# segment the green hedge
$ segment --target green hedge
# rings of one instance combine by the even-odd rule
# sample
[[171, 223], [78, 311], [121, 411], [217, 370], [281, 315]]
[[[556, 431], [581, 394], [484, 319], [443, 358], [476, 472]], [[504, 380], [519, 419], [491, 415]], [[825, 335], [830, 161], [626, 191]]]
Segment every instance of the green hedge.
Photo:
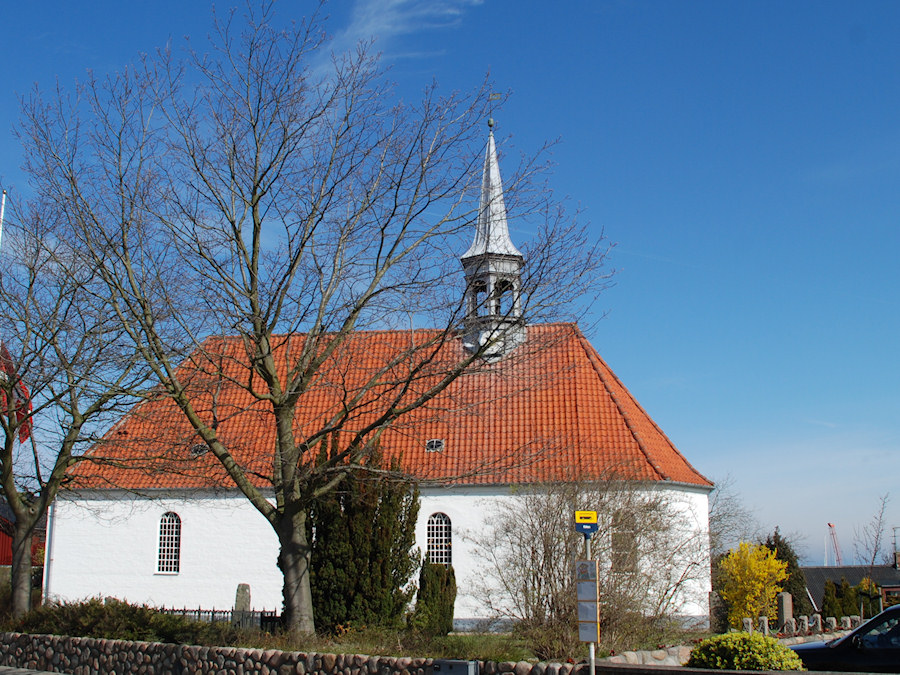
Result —
[[134, 605], [112, 598], [94, 598], [83, 602], [47, 604], [26, 614], [21, 620], [13, 623], [10, 628], [19, 632], [30, 633], [185, 644], [227, 644], [236, 636], [236, 630], [228, 624], [197, 622], [181, 616], [167, 614], [145, 605]]
[[747, 633], [740, 632], [720, 635], [702, 641], [692, 651], [686, 667], [731, 670], [803, 670], [802, 662], [795, 652], [782, 645], [776, 640], [758, 633]]

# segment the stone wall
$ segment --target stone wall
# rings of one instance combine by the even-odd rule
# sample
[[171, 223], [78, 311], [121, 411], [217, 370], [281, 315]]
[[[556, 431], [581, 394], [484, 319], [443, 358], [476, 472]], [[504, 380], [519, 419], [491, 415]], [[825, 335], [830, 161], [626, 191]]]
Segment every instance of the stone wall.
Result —
[[661, 666], [680, 666], [686, 663], [690, 657], [691, 647], [682, 645], [652, 650], [628, 651], [612, 656], [606, 657], [602, 660], [609, 663], [638, 665]]
[[[0, 666], [6, 666], [80, 675], [110, 675], [170, 673], [175, 674], [219, 673], [233, 675], [436, 675], [433, 659], [339, 654], [324, 654], [224, 647], [206, 647], [143, 642], [11, 633], [0, 633]], [[690, 648], [683, 646], [642, 652], [629, 652], [597, 661], [597, 672], [657, 673], [661, 675], [669, 671], [686, 675], [695, 669], [678, 668], [689, 658]], [[587, 675], [587, 664], [521, 662], [478, 662], [480, 675]], [[782, 641], [788, 644], [818, 638], [822, 636], [805, 636]], [[828, 637], [839, 637], [844, 633], [836, 632]]]
[[[108, 675], [172, 673], [221, 673], [232, 675], [258, 673], [263, 675], [432, 675], [434, 659], [358, 655], [324, 654], [221, 647], [211, 647], [11, 633], [1, 633], [0, 638], [0, 665], [80, 675]], [[578, 675], [579, 666], [571, 664], [517, 662], [479, 662], [481, 675]]]

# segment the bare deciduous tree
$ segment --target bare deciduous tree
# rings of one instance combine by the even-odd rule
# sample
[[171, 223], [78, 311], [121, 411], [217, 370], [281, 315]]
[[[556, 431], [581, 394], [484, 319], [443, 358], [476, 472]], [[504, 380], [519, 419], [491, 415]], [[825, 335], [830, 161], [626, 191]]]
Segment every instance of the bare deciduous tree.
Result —
[[11, 577], [13, 616], [20, 616], [30, 609], [32, 586], [32, 545], [34, 532], [66, 479], [66, 469], [84, 458], [83, 452], [110, 420], [122, 414], [125, 405], [134, 401], [149, 373], [128, 340], [119, 322], [110, 318], [104, 302], [105, 285], [88, 270], [73, 264], [73, 252], [59, 236], [56, 206], [45, 200], [11, 207], [12, 217], [5, 227], [0, 278], [0, 334], [2, 341], [4, 376], [0, 382], [4, 407], [0, 419], [0, 489], [15, 517]]
[[[182, 60], [165, 51], [144, 60], [139, 68], [85, 83], [76, 97], [34, 95], [26, 104], [24, 128], [31, 173], [42, 192], [57, 205], [83, 265], [103, 280], [112, 316], [211, 453], [279, 537], [285, 618], [291, 629], [313, 631], [306, 518], [311, 504], [338, 484], [343, 473], [363, 464], [385, 428], [423, 405], [461, 375], [482, 367], [486, 344], [469, 353], [444, 349], [459, 333], [465, 312], [462, 291], [446, 281], [459, 266], [451, 252], [463, 250], [476, 216], [488, 88], [442, 96], [432, 85], [415, 104], [397, 102], [367, 45], [332, 59], [330, 70], [319, 67], [327, 43], [316, 18], [278, 29], [271, 6], [250, 6], [249, 15], [217, 22], [209, 55], [191, 52]], [[605, 254], [536, 180], [541, 166], [530, 160], [505, 184], [509, 212], [535, 233], [525, 253], [528, 263], [521, 294], [529, 321], [569, 317], [606, 282], [600, 268]], [[436, 325], [367, 373], [362, 384], [336, 393], [335, 413], [312, 430], [297, 422], [297, 405], [336, 373], [322, 373], [336, 362], [347, 364], [353, 336], [361, 328], [405, 328], [415, 323]], [[221, 438], [216, 395], [223, 386], [242, 387], [267, 413], [275, 435], [268, 472], [244, 465]]]
[[475, 590], [497, 616], [513, 619], [544, 658], [564, 656], [577, 641], [577, 620], [573, 562], [585, 556], [583, 536], [573, 530], [574, 510], [597, 510], [601, 529], [591, 537], [591, 553], [600, 563], [599, 587], [603, 646], [617, 650], [643, 632], [650, 633], [666, 622], [695, 589], [691, 585], [708, 576], [708, 553], [705, 530], [697, 523], [697, 515], [662, 490], [650, 485], [612, 479], [593, 483], [539, 484], [519, 489], [510, 500], [494, 505], [487, 529], [473, 536], [483, 567], [482, 584]]
[[726, 476], [720, 480], [714, 480], [715, 486], [709, 501], [709, 515], [710, 549], [713, 557], [722, 555], [742, 541], [754, 541], [759, 538], [760, 527], [753, 514], [744, 504], [735, 489], [733, 477]]
[[858, 562], [871, 568], [880, 563], [893, 563], [892, 556], [886, 554], [884, 547], [884, 540], [886, 523], [885, 519], [887, 507], [890, 501], [890, 494], [886, 493], [879, 497], [878, 507], [869, 522], [860, 527], [854, 528], [854, 551]]

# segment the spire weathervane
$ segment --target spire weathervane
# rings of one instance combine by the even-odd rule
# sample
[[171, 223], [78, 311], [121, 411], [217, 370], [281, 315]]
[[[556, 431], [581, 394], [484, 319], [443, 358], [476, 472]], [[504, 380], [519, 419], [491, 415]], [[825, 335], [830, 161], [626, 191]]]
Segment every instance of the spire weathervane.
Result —
[[493, 112], [493, 101], [500, 100], [503, 96], [499, 93], [491, 93], [488, 98], [489, 106], [489, 112], [488, 125], [491, 131], [494, 125]]

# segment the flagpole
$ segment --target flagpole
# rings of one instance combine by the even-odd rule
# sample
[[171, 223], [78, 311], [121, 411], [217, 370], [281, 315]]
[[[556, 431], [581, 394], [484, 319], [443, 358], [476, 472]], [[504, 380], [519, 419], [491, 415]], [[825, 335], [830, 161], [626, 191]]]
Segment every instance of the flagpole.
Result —
[[2, 192], [2, 198], [0, 198], [0, 241], [2, 241], [2, 234], [5, 208], [5, 204], [7, 193], [5, 189]]

